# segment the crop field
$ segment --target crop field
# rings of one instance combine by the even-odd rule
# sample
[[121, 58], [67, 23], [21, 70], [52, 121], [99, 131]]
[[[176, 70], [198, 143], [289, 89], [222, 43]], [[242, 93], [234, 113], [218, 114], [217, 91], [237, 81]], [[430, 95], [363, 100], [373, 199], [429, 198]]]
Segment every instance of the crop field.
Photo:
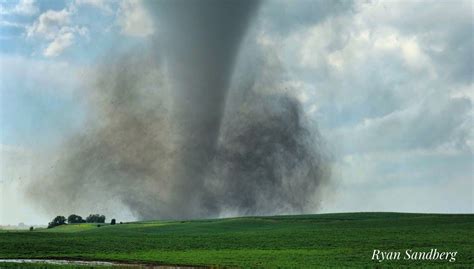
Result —
[[[419, 265], [426, 267], [474, 267], [474, 214], [417, 214], [395, 213], [341, 213], [331, 214], [260, 217], [249, 217], [203, 220], [169, 221], [149, 221], [97, 226], [93, 224], [64, 225], [51, 229], [38, 229], [34, 231], [0, 231], [0, 259], [21, 258], [47, 258], [81, 260], [114, 261], [147, 264], [210, 266], [218, 267], [269, 268], [361, 267], [411, 267]], [[405, 252], [405, 250], [428, 251], [434, 248], [440, 251], [457, 251], [456, 261], [452, 262], [444, 260], [430, 261], [426, 260], [408, 261], [402, 259], [379, 262], [371, 259], [374, 249]], [[7, 267], [16, 265], [0, 263], [0, 267]]]

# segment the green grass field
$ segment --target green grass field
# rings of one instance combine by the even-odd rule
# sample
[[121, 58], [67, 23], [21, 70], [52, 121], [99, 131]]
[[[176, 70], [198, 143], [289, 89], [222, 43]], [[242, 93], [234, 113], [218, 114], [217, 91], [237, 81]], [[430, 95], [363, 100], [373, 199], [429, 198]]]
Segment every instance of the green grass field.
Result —
[[[474, 267], [474, 215], [415, 214], [393, 213], [343, 213], [339, 214], [327, 214], [267, 217], [251, 217], [205, 220], [181, 221], [153, 221], [128, 223], [98, 227], [90, 224], [67, 225], [54, 228], [32, 231], [14, 231], [0, 232], [0, 258], [68, 258], [72, 259], [124, 261], [142, 263], [184, 265], [199, 265], [225, 267], [303, 268], [326, 267], [411, 267], [421, 265], [425, 267]], [[456, 261], [452, 263], [445, 261], [385, 261], [381, 263], [371, 260], [373, 249], [404, 252], [406, 248], [418, 251], [429, 251], [432, 247], [441, 251], [457, 251]]]

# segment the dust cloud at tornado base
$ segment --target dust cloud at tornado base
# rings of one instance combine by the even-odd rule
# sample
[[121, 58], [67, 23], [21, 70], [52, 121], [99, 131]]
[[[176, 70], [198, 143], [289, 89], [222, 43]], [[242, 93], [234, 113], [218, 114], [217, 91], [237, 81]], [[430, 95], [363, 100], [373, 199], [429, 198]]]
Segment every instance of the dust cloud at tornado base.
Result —
[[[82, 130], [68, 138], [54, 151], [47, 154], [50, 158], [42, 163], [46, 168], [27, 187], [28, 197], [52, 214], [86, 213], [96, 210], [119, 212], [125, 206], [137, 219], [178, 218], [198, 218], [228, 215], [260, 215], [313, 212], [317, 209], [321, 188], [330, 180], [330, 166], [324, 143], [315, 126], [307, 119], [300, 102], [290, 89], [281, 90], [279, 84], [284, 76], [268, 64], [266, 54], [260, 51], [254, 60], [240, 48], [258, 7], [256, 2], [242, 2], [229, 13], [224, 1], [187, 2], [175, 1], [148, 5], [155, 11], [154, 18], [163, 29], [160, 34], [165, 38], [150, 40], [147, 46], [103, 58], [94, 72], [83, 79], [91, 86], [84, 90], [86, 108], [89, 110], [87, 122]], [[208, 7], [203, 13], [202, 3]]]

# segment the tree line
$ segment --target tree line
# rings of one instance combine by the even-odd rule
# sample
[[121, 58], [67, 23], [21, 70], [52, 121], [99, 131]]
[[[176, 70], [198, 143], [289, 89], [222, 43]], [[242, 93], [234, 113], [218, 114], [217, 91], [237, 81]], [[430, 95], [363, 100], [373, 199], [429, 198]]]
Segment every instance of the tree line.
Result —
[[[48, 224], [48, 228], [52, 228], [58, 226], [66, 224], [66, 220], [68, 224], [91, 223], [105, 223], [106, 218], [104, 215], [96, 214], [91, 214], [87, 217], [84, 219], [80, 216], [75, 214], [71, 214], [67, 219], [63, 216], [57, 216]], [[111, 225], [113, 225], [117, 222], [113, 218], [111, 221]]]

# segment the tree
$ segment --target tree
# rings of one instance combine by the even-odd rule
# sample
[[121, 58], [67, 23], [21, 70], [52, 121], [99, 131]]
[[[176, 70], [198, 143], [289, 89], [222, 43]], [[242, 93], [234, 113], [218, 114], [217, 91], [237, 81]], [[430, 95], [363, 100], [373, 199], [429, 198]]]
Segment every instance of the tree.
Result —
[[69, 224], [79, 223], [83, 223], [85, 222], [81, 216], [73, 214], [71, 214], [68, 218], [67, 220]]
[[32, 225], [29, 229], [29, 231], [33, 231], [34, 229], [34, 227]]
[[65, 224], [66, 220], [67, 219], [63, 216], [57, 216], [48, 224], [48, 228], [52, 228], [57, 226]]
[[105, 223], [105, 221], [106, 217], [103, 215], [95, 214], [91, 214], [86, 218], [86, 222], [89, 223]]
[[116, 224], [116, 220], [114, 219], [111, 220], [111, 225], [115, 225]]

